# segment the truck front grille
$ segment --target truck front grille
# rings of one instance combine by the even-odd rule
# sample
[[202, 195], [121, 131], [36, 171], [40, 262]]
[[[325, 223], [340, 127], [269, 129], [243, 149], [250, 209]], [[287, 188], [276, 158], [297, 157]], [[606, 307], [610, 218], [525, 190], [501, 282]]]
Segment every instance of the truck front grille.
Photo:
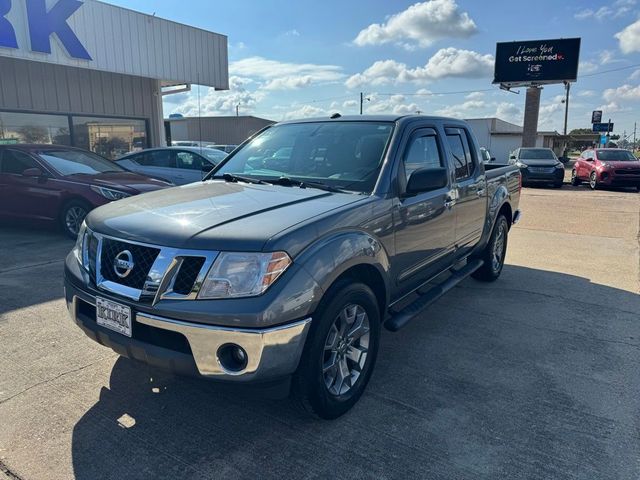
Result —
[[205, 257], [184, 257], [180, 268], [177, 274], [173, 288], [173, 292], [184, 295], [189, 295], [191, 292], [198, 275], [203, 266], [205, 261]]
[[[101, 258], [101, 269], [100, 273], [104, 279], [129, 287], [137, 289], [143, 289], [148, 274], [160, 251], [160, 249], [134, 244], [127, 243], [104, 237], [102, 241]], [[116, 256], [125, 251], [130, 251], [134, 267], [127, 276], [123, 277], [118, 276], [114, 267], [114, 263]]]

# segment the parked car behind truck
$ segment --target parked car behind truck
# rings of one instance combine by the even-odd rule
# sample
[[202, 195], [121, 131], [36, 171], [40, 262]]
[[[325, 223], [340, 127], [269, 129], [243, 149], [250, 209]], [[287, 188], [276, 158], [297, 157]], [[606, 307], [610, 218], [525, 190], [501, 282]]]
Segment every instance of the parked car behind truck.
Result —
[[170, 183], [131, 172], [122, 168], [115, 163], [86, 150], [56, 145], [21, 145], [0, 146], [0, 217], [37, 221], [55, 222], [60, 226], [63, 232], [75, 239], [86, 214], [92, 209], [109, 202], [141, 193], [169, 187]]
[[324, 418], [335, 418], [350, 409], [362, 394], [372, 373], [378, 352], [381, 327], [396, 331], [420, 316], [431, 303], [469, 275], [486, 282], [498, 279], [503, 267], [509, 229], [519, 219], [520, 172], [513, 166], [483, 165], [476, 140], [466, 122], [443, 118], [416, 116], [361, 116], [284, 122], [267, 128], [224, 160], [205, 181], [121, 201], [91, 212], [65, 265], [65, 296], [72, 318], [89, 337], [123, 355], [179, 372], [221, 381], [279, 385], [310, 412]]
[[559, 161], [552, 149], [548, 148], [527, 148], [523, 147], [515, 150], [510, 156], [509, 163], [518, 167], [521, 173], [523, 185], [540, 184], [549, 184], [556, 188], [561, 188], [564, 181], [564, 164]]
[[640, 192], [640, 161], [629, 150], [613, 148], [605, 149], [591, 149], [584, 151], [576, 161], [572, 170], [571, 181], [572, 185], [576, 186], [586, 181], [592, 190], [602, 186], [634, 187]]

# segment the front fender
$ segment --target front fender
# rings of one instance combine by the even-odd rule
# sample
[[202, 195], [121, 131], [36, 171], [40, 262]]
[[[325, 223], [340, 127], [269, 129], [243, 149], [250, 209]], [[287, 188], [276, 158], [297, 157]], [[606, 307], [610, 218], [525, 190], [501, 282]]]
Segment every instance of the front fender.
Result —
[[387, 302], [390, 290], [389, 280], [390, 276], [390, 263], [388, 254], [380, 240], [365, 231], [359, 230], [352, 230], [335, 233], [321, 239], [305, 250], [296, 258], [296, 262], [305, 269], [325, 292], [335, 281], [341, 275], [350, 268], [360, 265], [368, 265], [375, 268], [384, 282]]

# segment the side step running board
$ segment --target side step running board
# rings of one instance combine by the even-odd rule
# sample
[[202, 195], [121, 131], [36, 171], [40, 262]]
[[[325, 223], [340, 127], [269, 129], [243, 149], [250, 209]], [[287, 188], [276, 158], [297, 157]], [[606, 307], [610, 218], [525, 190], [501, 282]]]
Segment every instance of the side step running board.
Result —
[[392, 314], [391, 318], [387, 319], [384, 325], [386, 329], [394, 332], [399, 330], [424, 311], [429, 306], [446, 293], [482, 266], [484, 262], [481, 260], [470, 260], [467, 265], [459, 270], [453, 272], [451, 276], [441, 284], [435, 286], [423, 294], [411, 304], [396, 313]]

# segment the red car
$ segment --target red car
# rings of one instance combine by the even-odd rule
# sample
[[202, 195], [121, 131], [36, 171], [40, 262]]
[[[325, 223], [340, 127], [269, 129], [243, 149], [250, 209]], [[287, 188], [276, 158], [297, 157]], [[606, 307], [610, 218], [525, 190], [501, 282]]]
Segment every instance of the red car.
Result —
[[593, 190], [601, 186], [635, 187], [640, 192], [640, 161], [628, 150], [613, 148], [605, 148], [601, 149], [592, 149], [584, 151], [575, 163], [572, 171], [571, 184], [575, 186], [587, 181]]
[[93, 208], [125, 197], [168, 187], [170, 183], [131, 172], [110, 161], [91, 152], [71, 147], [51, 145], [2, 145], [0, 149], [0, 217], [58, 222], [66, 234], [75, 239], [86, 214]]

